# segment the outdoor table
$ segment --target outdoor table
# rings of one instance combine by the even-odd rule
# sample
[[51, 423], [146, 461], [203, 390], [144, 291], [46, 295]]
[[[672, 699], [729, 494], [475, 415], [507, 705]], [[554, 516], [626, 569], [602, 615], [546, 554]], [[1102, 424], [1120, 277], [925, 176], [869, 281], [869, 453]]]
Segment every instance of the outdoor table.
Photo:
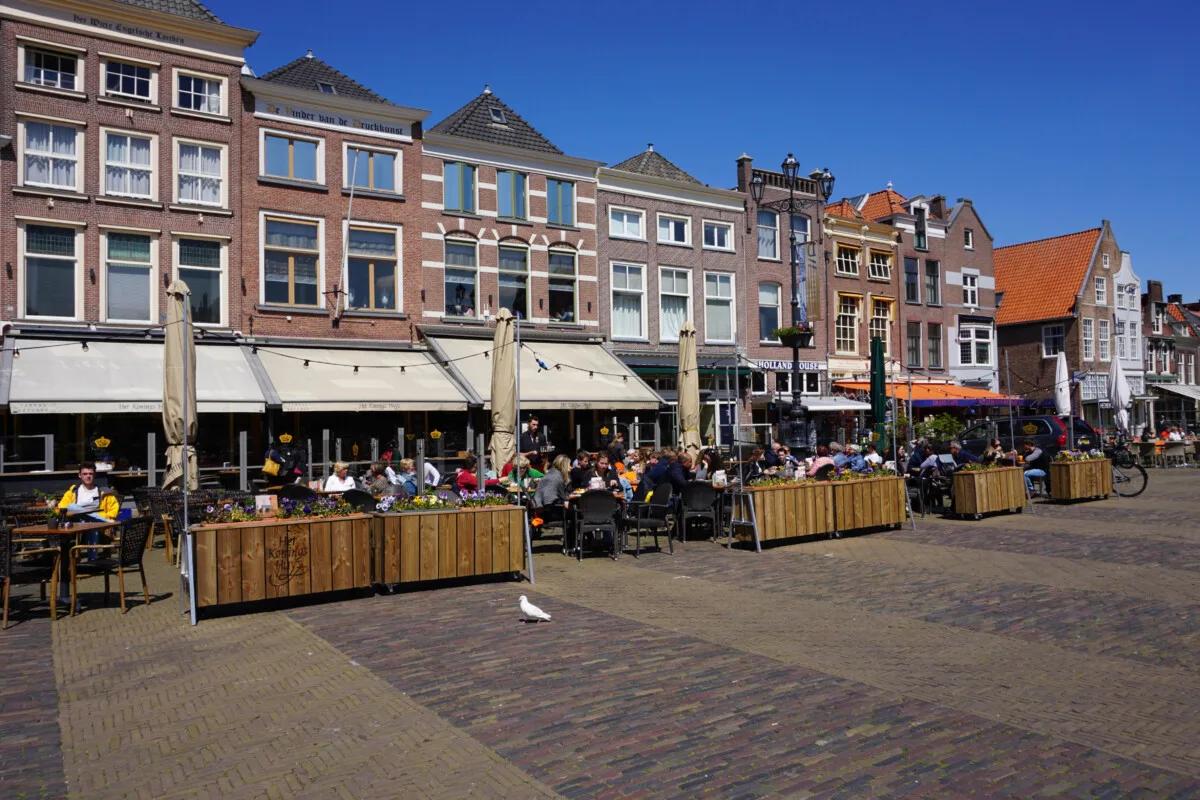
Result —
[[118, 521], [104, 522], [89, 522], [72, 522], [69, 527], [60, 527], [52, 528], [45, 524], [19, 527], [13, 529], [13, 535], [30, 538], [57, 539], [61, 552], [59, 568], [60, 584], [59, 598], [65, 603], [70, 604], [69, 573], [68, 568], [71, 547], [77, 545], [82, 534], [109, 530], [120, 526]]

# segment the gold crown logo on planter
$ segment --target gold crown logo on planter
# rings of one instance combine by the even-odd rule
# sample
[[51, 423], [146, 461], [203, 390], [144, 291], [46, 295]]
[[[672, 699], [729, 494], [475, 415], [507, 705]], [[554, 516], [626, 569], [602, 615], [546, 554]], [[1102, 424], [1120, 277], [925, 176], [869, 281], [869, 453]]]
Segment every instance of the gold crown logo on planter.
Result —
[[282, 433], [278, 438], [279, 442], [283, 444], [290, 444], [293, 440], [293, 436], [288, 433]]
[[599, 431], [602, 436], [606, 436], [609, 432], [609, 428], [606, 426], [602, 426]]
[[436, 440], [441, 438], [442, 434], [441, 432], [435, 429], [429, 433], [430, 438]]
[[111, 444], [111, 440], [106, 437], [102, 436], [94, 440], [94, 445], [99, 449], [105, 449]]

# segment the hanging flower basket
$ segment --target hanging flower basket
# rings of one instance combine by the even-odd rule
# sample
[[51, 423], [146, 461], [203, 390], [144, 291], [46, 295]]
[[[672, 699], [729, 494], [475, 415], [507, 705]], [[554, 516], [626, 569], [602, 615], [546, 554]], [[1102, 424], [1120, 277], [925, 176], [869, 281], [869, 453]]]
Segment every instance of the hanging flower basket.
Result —
[[790, 326], [778, 328], [773, 331], [774, 337], [780, 340], [783, 345], [790, 348], [814, 348], [814, 333], [811, 326]]

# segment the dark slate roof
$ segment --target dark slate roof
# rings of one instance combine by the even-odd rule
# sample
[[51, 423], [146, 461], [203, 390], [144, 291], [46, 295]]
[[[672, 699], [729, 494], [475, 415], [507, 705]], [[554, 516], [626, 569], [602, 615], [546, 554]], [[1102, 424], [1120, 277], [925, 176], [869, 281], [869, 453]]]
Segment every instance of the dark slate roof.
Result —
[[201, 3], [196, 0], [116, 0], [123, 4], [149, 10], [207, 22], [224, 23], [220, 19]]
[[687, 183], [702, 185], [701, 182], [655, 151], [651, 143], [646, 150], [613, 166], [612, 169], [635, 173]]
[[[490, 91], [486, 86], [481, 94], [441, 121], [430, 130], [435, 132], [528, 150], [561, 155], [563, 152]], [[504, 123], [494, 122], [492, 109], [498, 109], [503, 115]]]
[[319, 83], [327, 83], [333, 86], [337, 95], [379, 103], [391, 103], [384, 98], [340, 72], [322, 60], [316, 57], [310, 52], [261, 76], [261, 80], [316, 92], [320, 92]]

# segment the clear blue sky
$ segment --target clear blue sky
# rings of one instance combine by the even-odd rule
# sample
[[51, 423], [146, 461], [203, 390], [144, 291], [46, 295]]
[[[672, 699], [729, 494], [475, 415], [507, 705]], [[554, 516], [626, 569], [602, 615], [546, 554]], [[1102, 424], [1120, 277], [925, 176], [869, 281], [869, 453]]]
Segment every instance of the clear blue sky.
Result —
[[825, 3], [571, 2], [372, 2], [368, 0], [206, 0], [228, 22], [262, 31], [248, 58], [260, 74], [312, 49], [318, 56], [395, 102], [429, 109], [431, 125], [476, 95], [485, 83], [567, 153], [615, 163], [654, 143], [656, 149], [707, 184], [732, 186], [735, 160], [743, 150], [772, 168], [793, 150], [805, 171], [828, 165], [837, 177], [836, 196], [882, 188], [889, 179], [901, 193], [971, 197], [999, 245], [1093, 227], [1107, 217], [1143, 280], [1154, 276], [1189, 300], [1200, 299], [1199, 256], [1191, 241], [1198, 210], [1189, 203], [1199, 182], [1200, 50], [1195, 39], [1200, 12], [1184, 2], [1127, 4], [1061, 2]]

